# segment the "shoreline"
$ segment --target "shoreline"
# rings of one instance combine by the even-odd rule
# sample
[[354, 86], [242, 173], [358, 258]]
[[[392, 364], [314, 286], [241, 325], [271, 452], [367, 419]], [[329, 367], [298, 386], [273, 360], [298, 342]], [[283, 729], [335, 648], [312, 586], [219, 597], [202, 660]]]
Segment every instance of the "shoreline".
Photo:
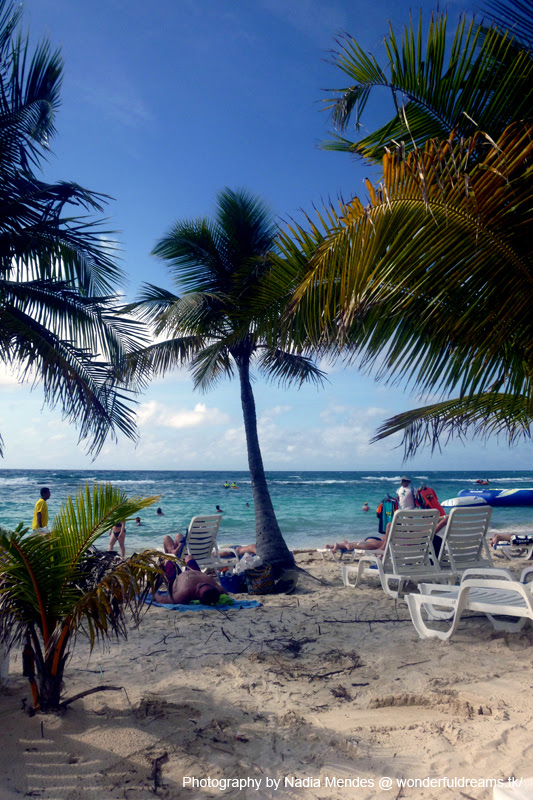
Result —
[[[126, 642], [112, 642], [106, 652], [96, 648], [89, 660], [88, 645], [81, 636], [65, 672], [65, 698], [103, 683], [122, 689], [90, 695], [72, 704], [62, 717], [24, 714], [20, 706], [31, 697], [27, 680], [21, 676], [20, 653], [12, 653], [9, 685], [0, 702], [3, 711], [0, 800], [32, 795], [44, 800], [101, 798], [139, 800], [156, 794], [161, 798], [255, 797], [320, 798], [419, 798], [424, 800], [457, 799], [457, 788], [419, 788], [380, 790], [375, 780], [383, 776], [399, 779], [452, 778], [468, 780], [526, 778], [532, 774], [529, 747], [533, 701], [528, 693], [533, 629], [529, 625], [519, 634], [497, 634], [483, 617], [465, 618], [451, 642], [418, 639], [404, 602], [391, 600], [373, 583], [352, 591], [342, 586], [339, 565], [307, 550], [297, 553], [297, 564], [326, 583], [302, 578], [294, 595], [263, 596], [261, 608], [242, 611], [221, 610], [182, 613], [151, 607]], [[184, 784], [184, 780], [261, 780], [260, 789]], [[470, 784], [463, 791], [476, 800], [491, 800], [493, 790]], [[287, 776], [300, 782], [286, 785]], [[356, 787], [345, 782], [360, 779]]]

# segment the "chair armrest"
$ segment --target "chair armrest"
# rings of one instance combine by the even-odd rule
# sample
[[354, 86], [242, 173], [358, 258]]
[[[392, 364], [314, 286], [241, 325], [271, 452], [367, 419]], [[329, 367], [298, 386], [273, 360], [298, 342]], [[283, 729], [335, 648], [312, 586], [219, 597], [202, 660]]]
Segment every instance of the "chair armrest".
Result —
[[521, 574], [520, 577], [520, 582], [524, 583], [528, 583], [531, 580], [533, 580], [533, 565], [527, 567], [523, 569]]
[[479, 577], [485, 579], [501, 579], [513, 581], [516, 581], [516, 576], [511, 571], [504, 568], [490, 567], [484, 568], [480, 567], [478, 568], [471, 568], [464, 571], [461, 577], [461, 584], [465, 580], [475, 577]]

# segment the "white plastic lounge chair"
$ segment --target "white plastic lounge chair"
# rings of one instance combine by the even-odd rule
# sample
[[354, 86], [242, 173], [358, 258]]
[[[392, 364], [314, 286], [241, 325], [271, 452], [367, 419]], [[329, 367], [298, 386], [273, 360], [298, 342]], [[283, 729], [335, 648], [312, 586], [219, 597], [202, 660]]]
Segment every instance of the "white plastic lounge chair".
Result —
[[[402, 595], [404, 584], [410, 581], [440, 580], [441, 568], [435, 555], [432, 542], [439, 516], [438, 510], [428, 510], [395, 511], [389, 537], [382, 558], [368, 551], [361, 557], [357, 566], [342, 565], [342, 577], [345, 586], [355, 587], [359, 584], [363, 575], [378, 575], [385, 593], [390, 596], [396, 598]], [[355, 575], [354, 583], [350, 582], [350, 575]], [[391, 583], [397, 583], [397, 589], [392, 588]], [[375, 566], [369, 569], [369, 565]]]
[[494, 546], [494, 552], [496, 556], [505, 558], [509, 560], [529, 560], [533, 559], [533, 536], [527, 533], [525, 536], [517, 535], [516, 540], [508, 542], [501, 542]]
[[216, 569], [231, 564], [231, 559], [221, 558], [218, 553], [218, 547], [216, 539], [220, 527], [221, 519], [221, 514], [206, 516], [197, 516], [193, 517], [187, 531], [185, 543], [185, 553], [195, 559], [202, 570], [211, 567]]
[[[533, 574], [533, 568], [523, 571], [520, 582], [504, 577], [494, 578], [492, 569], [486, 571], [486, 577], [471, 577], [472, 572], [475, 576], [481, 573], [481, 569], [466, 570], [459, 586], [445, 586], [438, 584], [420, 584], [420, 594], [407, 594], [406, 599], [414, 626], [421, 638], [438, 638], [443, 640], [449, 639], [457, 629], [463, 611], [483, 612], [491, 622], [495, 630], [513, 632], [521, 630], [529, 618], [533, 621], [533, 584], [524, 582]], [[443, 611], [452, 611], [452, 620], [448, 630], [444, 631], [428, 626], [422, 615], [423, 610], [431, 620], [444, 618]], [[512, 616], [513, 620], [500, 618]]]
[[[442, 546], [438, 557], [443, 576], [449, 576], [451, 584], [468, 570], [469, 577], [479, 576], [514, 580], [514, 576], [509, 570], [495, 567], [492, 561], [487, 536], [488, 529], [492, 513], [492, 507], [478, 507], [464, 508], [458, 507], [451, 510], [447, 525], [442, 535]], [[431, 615], [431, 619], [449, 619], [453, 617], [453, 609], [441, 610], [434, 609]]]
[[347, 550], [343, 548], [339, 548], [334, 554], [332, 548], [318, 548], [316, 552], [320, 554], [322, 559], [330, 558], [332, 560], [342, 560], [344, 555], [346, 555], [348, 560], [354, 561], [356, 557], [365, 553], [368, 551], [362, 550]]
[[465, 570], [474, 568], [489, 569], [494, 567], [487, 538], [487, 533], [493, 510], [489, 505], [484, 507], [453, 508], [450, 513], [446, 527], [442, 535], [443, 542], [439, 556], [439, 562], [442, 570], [451, 573], [455, 576], [461, 576]]

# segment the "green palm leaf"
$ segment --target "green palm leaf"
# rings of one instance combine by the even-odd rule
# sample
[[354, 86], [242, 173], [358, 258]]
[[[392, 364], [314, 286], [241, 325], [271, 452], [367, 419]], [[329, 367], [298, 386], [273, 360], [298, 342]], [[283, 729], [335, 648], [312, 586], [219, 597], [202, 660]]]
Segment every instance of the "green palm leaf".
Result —
[[135, 439], [135, 421], [130, 392], [138, 387], [130, 381], [129, 390], [118, 390], [116, 366], [123, 361], [129, 351], [146, 343], [139, 323], [117, 315], [115, 293], [124, 276], [117, 263], [113, 233], [92, 216], [101, 213], [108, 198], [71, 182], [45, 183], [35, 175], [49, 152], [49, 143], [55, 132], [55, 116], [59, 106], [62, 70], [61, 56], [45, 41], [32, 52], [27, 38], [18, 33], [21, 11], [11, 0], [0, 0], [0, 359], [17, 368], [20, 378], [42, 383], [46, 402], [60, 406], [66, 419], [78, 425], [80, 438], [88, 440], [88, 451], [97, 455], [108, 435], [116, 436], [119, 431]]
[[530, 440], [533, 421], [533, 408], [530, 392], [528, 397], [492, 392], [467, 398], [452, 399], [401, 413], [385, 421], [372, 441], [378, 441], [394, 434], [402, 433], [405, 458], [412, 457], [421, 446], [430, 446], [433, 451], [447, 437], [456, 437], [465, 438], [472, 435], [486, 439], [492, 436], [500, 436], [506, 439], [509, 447], [521, 440]]
[[352, 116], [358, 131], [371, 91], [384, 87], [390, 92], [396, 113], [385, 125], [361, 139], [353, 141], [338, 137], [325, 145], [326, 149], [342, 150], [359, 154], [371, 160], [381, 160], [385, 149], [403, 141], [407, 149], [423, 146], [428, 139], [444, 139], [453, 131], [468, 138], [481, 129], [496, 138], [507, 125], [532, 113], [531, 93], [533, 62], [528, 51], [515, 46], [512, 36], [495, 26], [489, 29], [473, 20], [467, 25], [466, 19], [462, 19], [448, 48], [447, 15], [432, 14], [425, 41], [421, 14], [416, 29], [412, 23], [405, 28], [400, 39], [391, 28], [385, 42], [389, 69], [382, 69], [374, 57], [366, 55], [349, 35], [340, 41], [334, 64], [354, 83], [350, 87], [336, 90], [326, 103], [331, 112], [334, 124], [341, 133], [345, 131]]

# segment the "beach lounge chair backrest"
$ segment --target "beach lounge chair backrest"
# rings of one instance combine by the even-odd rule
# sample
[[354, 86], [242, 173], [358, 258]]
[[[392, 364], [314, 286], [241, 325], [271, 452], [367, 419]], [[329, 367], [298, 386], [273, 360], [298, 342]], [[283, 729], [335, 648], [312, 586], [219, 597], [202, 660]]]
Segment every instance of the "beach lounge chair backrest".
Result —
[[443, 542], [439, 556], [439, 562], [443, 571], [449, 571], [455, 575], [460, 575], [467, 569], [493, 567], [487, 536], [488, 529], [492, 515], [492, 506], [483, 507], [455, 508], [451, 510], [446, 528], [443, 534]]
[[429, 568], [434, 571], [432, 562], [436, 561], [432, 542], [439, 516], [437, 510], [422, 510], [396, 511], [394, 515], [389, 538], [383, 559], [383, 567], [386, 572], [390, 571], [397, 575], [405, 575], [410, 579], [419, 572], [427, 574]]
[[[201, 568], [213, 566], [218, 567], [222, 561], [218, 555], [218, 548], [216, 540], [221, 521], [221, 514], [207, 516], [197, 516], [193, 517], [189, 526], [186, 537], [186, 553], [195, 559]], [[216, 552], [213, 556], [213, 548]]]
[[[392, 523], [388, 540], [382, 558], [368, 551], [368, 555], [361, 557], [358, 566], [342, 566], [342, 580], [346, 586], [357, 586], [364, 575], [375, 574], [379, 576], [384, 592], [392, 597], [399, 597], [403, 592], [404, 584], [410, 581], [441, 580], [441, 569], [436, 557], [432, 542], [439, 516], [438, 510], [425, 510], [401, 510], [395, 512]], [[350, 575], [355, 575], [355, 583], [350, 583]]]

